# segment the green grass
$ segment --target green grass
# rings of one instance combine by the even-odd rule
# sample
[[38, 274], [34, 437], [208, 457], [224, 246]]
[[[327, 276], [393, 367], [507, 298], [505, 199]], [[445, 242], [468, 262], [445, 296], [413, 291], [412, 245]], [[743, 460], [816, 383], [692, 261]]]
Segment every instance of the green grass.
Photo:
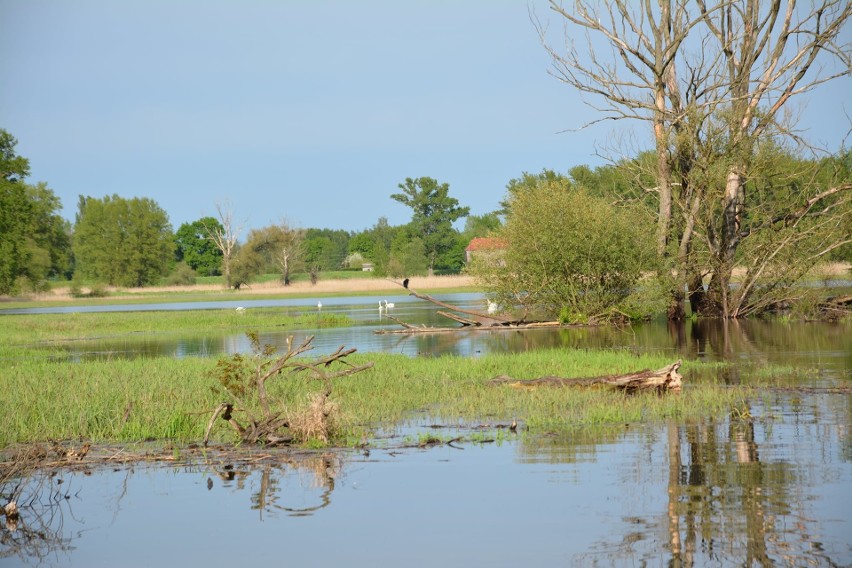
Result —
[[155, 311], [49, 314], [15, 315], [0, 315], [0, 354], [19, 346], [43, 342], [111, 337], [133, 334], [210, 332], [218, 330], [236, 332], [252, 329], [259, 330], [287, 327], [322, 326], [344, 326], [352, 323], [348, 317], [342, 314], [310, 312], [295, 316], [285, 315], [282, 309], [258, 308], [238, 312], [232, 309], [203, 310]]
[[[750, 391], [746, 388], [722, 388], [711, 380], [689, 385], [689, 376], [705, 365], [696, 363], [683, 366], [688, 386], [680, 395], [647, 395], [631, 396], [599, 389], [543, 388], [530, 389], [487, 385], [487, 381], [500, 373], [524, 379], [550, 374], [565, 376], [590, 376], [662, 367], [669, 362], [659, 357], [638, 357], [618, 352], [573, 351], [564, 349], [509, 355], [491, 355], [476, 359], [453, 357], [415, 359], [393, 354], [355, 354], [352, 363], [375, 362], [373, 369], [336, 381], [331, 400], [341, 408], [339, 444], [353, 444], [371, 436], [376, 431], [418, 417], [437, 421], [474, 423], [519, 420], [533, 433], [556, 432], [592, 425], [655, 421], [724, 414], [742, 406]], [[44, 359], [25, 358], [4, 365], [0, 404], [0, 448], [16, 442], [81, 439], [103, 442], [131, 442], [145, 440], [172, 440], [184, 443], [200, 441], [212, 410], [224, 399], [211, 372], [216, 367], [216, 360], [161, 358], [70, 363]], [[308, 395], [321, 387], [316, 381], [298, 378], [275, 379], [268, 390], [284, 411], [302, 403]], [[233, 442], [232, 433], [223, 423], [214, 430], [213, 438]]]

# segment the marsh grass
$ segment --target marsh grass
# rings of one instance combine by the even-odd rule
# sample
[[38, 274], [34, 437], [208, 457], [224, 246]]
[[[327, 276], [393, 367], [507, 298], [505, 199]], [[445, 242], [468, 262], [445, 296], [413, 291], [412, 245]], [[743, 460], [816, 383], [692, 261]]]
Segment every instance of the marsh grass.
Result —
[[240, 311], [229, 309], [171, 311], [113, 312], [54, 314], [15, 315], [0, 315], [0, 345], [10, 347], [55, 341], [92, 339], [135, 334], [209, 332], [219, 330], [234, 332], [253, 329], [257, 330], [306, 326], [344, 326], [352, 323], [348, 317], [342, 314], [324, 313], [320, 314], [312, 312], [299, 315], [285, 315], [282, 311], [259, 308]]
[[[353, 365], [374, 361], [375, 368], [335, 381], [330, 400], [340, 411], [328, 444], [352, 445], [370, 438], [379, 428], [390, 428], [418, 416], [445, 423], [508, 423], [516, 418], [531, 433], [568, 431], [583, 426], [656, 421], [722, 415], [743, 406], [752, 391], [746, 387], [724, 387], [712, 379], [690, 380], [708, 369], [704, 363], [685, 363], [682, 369], [686, 385], [681, 394], [632, 396], [600, 389], [560, 388], [522, 388], [487, 384], [497, 374], [529, 379], [545, 375], [580, 377], [619, 373], [661, 367], [670, 362], [658, 356], [637, 356], [623, 352], [599, 352], [561, 349], [508, 355], [494, 354], [475, 359], [458, 357], [412, 358], [395, 354], [356, 354], [350, 358]], [[212, 374], [217, 362], [210, 359], [141, 358], [132, 360], [61, 362], [44, 359], [21, 359], [3, 370], [4, 387], [0, 392], [0, 447], [17, 442], [84, 439], [96, 442], [128, 442], [148, 440], [169, 440], [185, 443], [200, 441], [212, 411], [222, 400]], [[295, 377], [270, 384], [270, 400], [276, 400], [285, 415], [303, 410], [322, 387], [316, 381]], [[223, 424], [213, 430], [212, 440], [233, 441], [233, 433]], [[304, 441], [316, 443], [308, 423]]]

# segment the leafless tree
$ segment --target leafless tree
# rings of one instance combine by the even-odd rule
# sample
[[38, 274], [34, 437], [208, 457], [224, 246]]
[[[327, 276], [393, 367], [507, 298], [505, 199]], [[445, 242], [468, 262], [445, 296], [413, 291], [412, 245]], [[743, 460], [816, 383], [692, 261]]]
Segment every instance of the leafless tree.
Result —
[[222, 253], [222, 271], [226, 287], [228, 288], [232, 287], [231, 270], [231, 265], [237, 246], [239, 234], [242, 230], [242, 225], [236, 225], [233, 218], [233, 211], [229, 205], [216, 204], [218, 217], [221, 223], [221, 228], [217, 227], [207, 227], [209, 237], [219, 249]]
[[[852, 13], [852, 5], [846, 0], [816, 0], [803, 7], [794, 0], [718, 0], [710, 6], [705, 0], [657, 0], [597, 2], [576, 0], [568, 5], [552, 0], [549, 4], [564, 25], [565, 46], [557, 49], [549, 40], [547, 27], [535, 19], [544, 45], [552, 58], [554, 75], [586, 96], [588, 104], [600, 114], [594, 121], [635, 119], [652, 125], [656, 150], [656, 186], [648, 189], [658, 197], [657, 252], [678, 275], [672, 287], [671, 318], [683, 317], [683, 286], [688, 286], [693, 307], [708, 315], [737, 318], [750, 303], [746, 295], [733, 302], [727, 296], [735, 257], [744, 238], [756, 234], [743, 221], [749, 214], [746, 189], [763, 141], [801, 140], [786, 120], [785, 107], [793, 96], [807, 93], [823, 83], [850, 74], [850, 50], [840, 33]], [[802, 198], [798, 212], [803, 219], [831, 207], [837, 213], [836, 197], [848, 184], [840, 183], [830, 187], [813, 186]], [[705, 297], [701, 277], [712, 273], [710, 289]], [[706, 264], [696, 263], [695, 247], [704, 249]], [[577, 45], [577, 32], [585, 33], [585, 43]], [[790, 218], [790, 211], [777, 217]]]

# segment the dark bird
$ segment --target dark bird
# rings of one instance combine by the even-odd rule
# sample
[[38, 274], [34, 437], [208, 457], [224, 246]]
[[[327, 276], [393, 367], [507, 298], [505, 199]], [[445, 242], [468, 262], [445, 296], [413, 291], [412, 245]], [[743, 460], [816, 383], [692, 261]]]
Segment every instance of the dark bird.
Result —
[[403, 287], [407, 289], [408, 288], [409, 280], [410, 279], [406, 278], [403, 281]]

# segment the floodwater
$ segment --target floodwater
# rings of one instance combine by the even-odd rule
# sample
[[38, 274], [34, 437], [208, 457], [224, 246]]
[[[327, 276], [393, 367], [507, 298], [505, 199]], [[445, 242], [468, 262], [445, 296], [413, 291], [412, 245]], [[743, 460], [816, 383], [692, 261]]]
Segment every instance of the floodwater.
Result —
[[[771, 363], [809, 370], [806, 376], [755, 396], [747, 407], [726, 418], [579, 429], [566, 436], [540, 436], [462, 425], [440, 430], [441, 437], [464, 436], [466, 441], [429, 448], [403, 447], [431, 428], [429, 416], [414, 416], [409, 423], [391, 426], [365, 451], [317, 453], [297, 458], [284, 453], [238, 462], [212, 457], [207, 463], [168, 467], [141, 464], [31, 478], [22, 491], [20, 521], [0, 531], [0, 566], [232, 566], [236, 565], [367, 566], [847, 566], [852, 565], [852, 327], [848, 324], [761, 322], [688, 322], [680, 327], [654, 322], [628, 330], [540, 330], [531, 332], [472, 332], [469, 336], [421, 343], [396, 336], [392, 351], [433, 356], [454, 353], [465, 355], [560, 346], [659, 351], [686, 358], [726, 359], [736, 362], [722, 377], [730, 383], [750, 380], [736, 370]], [[344, 330], [302, 330], [338, 332], [328, 343], [375, 351], [373, 328], [389, 325], [367, 312], [372, 306], [343, 303], [340, 307], [363, 315], [358, 326]], [[204, 356], [242, 348], [234, 340], [221, 350], [217, 338]], [[388, 298], [407, 322], [406, 301]], [[123, 348], [110, 356], [140, 356], [133, 349]], [[106, 348], [89, 346], [87, 357]]]

